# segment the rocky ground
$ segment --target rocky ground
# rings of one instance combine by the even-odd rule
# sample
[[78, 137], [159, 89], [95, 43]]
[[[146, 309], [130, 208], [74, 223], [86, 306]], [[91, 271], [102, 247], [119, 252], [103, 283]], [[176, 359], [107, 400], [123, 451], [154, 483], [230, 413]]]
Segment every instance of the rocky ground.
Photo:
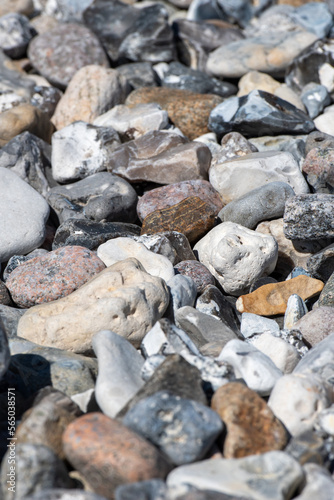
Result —
[[0, 402], [0, 500], [334, 500], [334, 68], [334, 1], [310, 2], [303, 0], [158, 0], [143, 0], [0, 0]]

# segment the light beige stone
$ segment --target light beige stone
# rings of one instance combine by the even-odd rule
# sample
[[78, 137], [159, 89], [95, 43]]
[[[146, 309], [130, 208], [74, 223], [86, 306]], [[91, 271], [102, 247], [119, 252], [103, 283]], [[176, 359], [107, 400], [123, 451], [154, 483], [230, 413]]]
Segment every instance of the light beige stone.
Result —
[[265, 91], [274, 94], [276, 90], [280, 87], [280, 83], [269, 75], [258, 71], [250, 71], [243, 76], [240, 80], [238, 85], [239, 89], [237, 96], [241, 96], [246, 95], [250, 92], [255, 89]]
[[274, 95], [288, 102], [304, 112], [306, 112], [305, 106], [304, 105], [300, 97], [290, 88], [285, 84], [282, 84], [275, 90]]
[[33, 0], [1, 0], [0, 5], [0, 17], [10, 13], [19, 13], [24, 15], [29, 16], [33, 13], [34, 7]]
[[66, 297], [53, 302], [32, 307], [22, 316], [18, 326], [18, 336], [25, 338], [41, 345], [59, 348], [92, 356], [92, 338], [99, 330], [110, 329], [128, 340], [138, 348], [144, 336], [161, 317], [168, 305], [169, 295], [165, 282], [160, 278], [148, 275], [137, 259], [127, 259], [107, 268], [80, 288]]

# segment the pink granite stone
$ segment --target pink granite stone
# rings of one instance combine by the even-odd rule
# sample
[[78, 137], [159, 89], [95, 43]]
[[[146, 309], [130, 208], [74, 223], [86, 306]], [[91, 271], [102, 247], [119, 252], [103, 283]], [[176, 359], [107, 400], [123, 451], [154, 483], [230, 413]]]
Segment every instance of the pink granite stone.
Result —
[[196, 285], [198, 293], [202, 293], [207, 285], [215, 285], [215, 278], [207, 268], [206, 266], [199, 262], [194, 260], [187, 260], [180, 262], [174, 266], [178, 273], [187, 276], [191, 277], [194, 281]]

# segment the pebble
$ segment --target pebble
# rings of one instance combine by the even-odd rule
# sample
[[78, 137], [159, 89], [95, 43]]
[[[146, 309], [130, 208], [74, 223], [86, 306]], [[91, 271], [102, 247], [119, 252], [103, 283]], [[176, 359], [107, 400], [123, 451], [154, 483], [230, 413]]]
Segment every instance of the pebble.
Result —
[[4, 0], [1, 5], [0, 11], [0, 15], [2, 16], [9, 13], [13, 12], [17, 12], [27, 16], [30, 16], [33, 12], [34, 9], [34, 5], [32, 0]]
[[181, 275], [190, 277], [195, 282], [197, 293], [202, 293], [208, 285], [215, 285], [215, 280], [213, 276], [208, 269], [204, 265], [199, 262], [195, 260], [185, 260], [180, 262], [174, 266], [174, 270]]
[[[286, 310], [284, 316], [284, 324], [283, 328], [289, 330], [293, 329], [300, 318], [302, 318], [308, 311], [307, 307], [303, 299], [296, 294], [292, 294], [289, 298], [287, 304]], [[291, 278], [298, 277], [292, 275]]]
[[333, 333], [330, 333], [305, 354], [294, 370], [294, 374], [298, 375], [313, 376], [319, 377], [325, 382], [331, 385], [333, 384], [333, 370], [332, 359], [334, 348], [334, 337]]
[[306, 108], [309, 115], [312, 119], [316, 118], [323, 110], [327, 106], [331, 104], [331, 99], [327, 89], [324, 85], [319, 84], [311, 82], [305, 86], [301, 95], [301, 98]]
[[334, 303], [334, 273], [332, 273], [330, 277], [328, 279], [320, 295], [318, 303], [318, 306], [332, 306]]
[[279, 336], [279, 333], [264, 332], [259, 335], [257, 335], [250, 339], [250, 343], [271, 359], [278, 369], [280, 369], [283, 374], [288, 374], [292, 372], [300, 360], [300, 355], [296, 347]]
[[[186, 306], [193, 306], [195, 302], [197, 294], [197, 290], [196, 285], [194, 281], [191, 277], [176, 274], [166, 282], [169, 289], [170, 295], [169, 310], [172, 310], [170, 314], [175, 321], [176, 314], [179, 309]], [[168, 316], [168, 310], [165, 315]]]
[[325, 193], [332, 194], [334, 190], [334, 180], [333, 176], [334, 174], [333, 168], [334, 152], [334, 148], [320, 148], [316, 147], [309, 151], [303, 163], [302, 170], [306, 176], [307, 181], [313, 188], [316, 193]]
[[176, 250], [172, 244], [172, 243], [164, 233], [159, 233], [154, 235], [131, 236], [131, 238], [138, 242], [143, 244], [147, 249], [153, 252], [164, 256], [174, 265], [179, 259]]
[[306, 264], [308, 270], [312, 276], [325, 282], [329, 279], [331, 275], [334, 271], [334, 245], [330, 245], [310, 256]]
[[227, 298], [216, 286], [208, 285], [200, 296], [196, 299], [196, 309], [199, 311], [212, 316], [226, 322], [235, 333], [239, 334], [240, 328], [240, 323], [237, 312], [234, 306], [234, 301], [228, 300], [232, 297]]
[[93, 252], [83, 247], [75, 246], [66, 246], [42, 256], [38, 256], [23, 263], [14, 269], [10, 274], [6, 282], [7, 287], [15, 304], [23, 308], [28, 308], [38, 304], [54, 301], [62, 297], [67, 296], [77, 289], [104, 269], [106, 265]]
[[0, 46], [4, 53], [5, 54], [13, 59], [18, 59], [24, 56], [29, 43], [35, 35], [36, 33], [32, 26], [31, 26], [27, 17], [21, 14], [12, 12], [0, 17]]
[[279, 333], [279, 326], [276, 321], [253, 313], [243, 312], [241, 318], [240, 332], [245, 338], [249, 338], [255, 335], [260, 334], [271, 333], [275, 336], [275, 333]]
[[309, 463], [304, 465], [304, 470], [306, 477], [306, 484], [301, 494], [296, 497], [295, 496], [296, 500], [311, 500], [316, 496], [320, 500], [331, 500], [334, 493], [334, 483], [332, 478], [330, 474], [323, 468], [316, 464]]

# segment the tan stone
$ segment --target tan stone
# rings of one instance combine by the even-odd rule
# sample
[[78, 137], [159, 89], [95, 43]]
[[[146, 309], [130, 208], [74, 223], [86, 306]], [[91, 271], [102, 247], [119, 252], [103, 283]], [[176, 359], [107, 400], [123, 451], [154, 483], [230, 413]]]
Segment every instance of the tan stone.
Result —
[[304, 300], [315, 296], [320, 293], [324, 286], [322, 281], [304, 275], [300, 275], [295, 278], [281, 282], [268, 284], [260, 287], [250, 294], [240, 296], [236, 302], [236, 306], [239, 312], [246, 312], [266, 316], [281, 314], [285, 313], [289, 297], [293, 294], [296, 294]]
[[291, 5], [295, 7], [299, 7], [305, 4], [312, 2], [323, 2], [323, 0], [279, 0], [276, 2], [280, 5], [284, 4], [285, 5]]
[[33, 0], [1, 0], [0, 5], [0, 17], [10, 13], [18, 13], [22, 14], [26, 16], [30, 16], [34, 11], [34, 7]]
[[249, 94], [251, 91], [256, 89], [265, 91], [274, 94], [276, 90], [280, 87], [280, 83], [269, 75], [258, 71], [250, 71], [243, 76], [240, 80], [238, 86], [239, 86], [238, 97]]
[[285, 429], [281, 423], [275, 416], [264, 400], [257, 393], [240, 383], [233, 382], [224, 385], [217, 390], [212, 399], [211, 406], [219, 415], [227, 427], [227, 434], [223, 446], [223, 452], [224, 458], [239, 458], [251, 455], [265, 453], [269, 451], [282, 449], [286, 446], [288, 439], [288, 435]]
[[0, 147], [2, 147], [17, 135], [27, 131], [37, 136], [50, 143], [52, 134], [54, 130], [54, 128], [47, 115], [37, 108], [29, 104], [21, 104], [1, 113], [0, 114]]
[[154, 324], [163, 314], [168, 305], [169, 295], [166, 284], [161, 278], [152, 276], [146, 272], [138, 260], [131, 258], [117, 263], [105, 269], [77, 290], [66, 297], [52, 302], [31, 307], [21, 318], [18, 327], [18, 335], [29, 340], [41, 345], [63, 349], [82, 354], [94, 355], [91, 342], [94, 334], [104, 329], [109, 329], [128, 339], [135, 347], [139, 346], [145, 334], [152, 328]]
[[275, 90], [274, 95], [288, 102], [304, 112], [306, 112], [305, 106], [304, 105], [301, 99], [297, 94], [296, 92], [295, 92], [285, 84], [282, 84]]

